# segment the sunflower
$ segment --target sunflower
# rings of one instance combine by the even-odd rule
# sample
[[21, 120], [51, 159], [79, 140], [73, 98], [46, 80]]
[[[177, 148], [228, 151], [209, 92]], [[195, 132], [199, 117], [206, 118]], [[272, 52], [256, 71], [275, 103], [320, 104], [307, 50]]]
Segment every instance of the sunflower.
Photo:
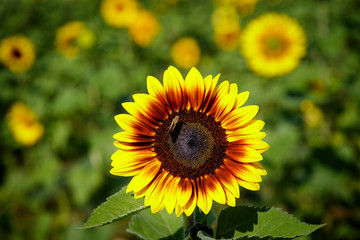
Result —
[[216, 44], [220, 49], [228, 51], [238, 49], [241, 30], [240, 31], [239, 17], [237, 13], [235, 8], [229, 5], [217, 7], [212, 15], [212, 23], [214, 30], [214, 39]]
[[146, 47], [150, 45], [153, 40], [160, 30], [160, 24], [155, 15], [148, 11], [144, 10], [140, 11], [137, 18], [129, 27], [129, 33], [132, 40], [138, 45], [142, 47]]
[[119, 28], [123, 27], [127, 27], [136, 19], [140, 6], [137, 1], [133, 0], [103, 0], [102, 2], [100, 11], [105, 22], [111, 26]]
[[305, 34], [302, 28], [295, 19], [283, 14], [273, 13], [269, 13], [261, 16], [256, 19], [251, 21], [244, 30], [242, 35], [241, 46], [242, 53], [246, 60], [248, 67], [257, 74], [267, 77], [271, 77], [283, 75], [291, 72], [298, 66], [300, 59], [306, 54], [306, 39]]
[[6, 116], [6, 118], [11, 130], [16, 141], [22, 144], [27, 146], [31, 146], [40, 140], [43, 135], [44, 131], [43, 125], [39, 122], [36, 114], [28, 106], [21, 102], [15, 102], [10, 108]]
[[216, 87], [220, 75], [214, 78], [210, 75], [204, 78], [197, 69], [192, 68], [184, 80], [179, 71], [171, 66], [165, 71], [163, 86], [156, 78], [149, 76], [146, 81], [149, 94], [138, 94], [132, 95], [135, 101], [123, 103], [123, 107], [130, 114], [120, 114], [115, 117], [116, 122], [124, 131], [115, 134], [115, 146], [119, 148], [111, 157], [113, 167], [110, 172], [115, 175], [124, 176], [134, 176], [127, 188], [127, 192], [133, 191], [135, 198], [145, 197], [145, 205], [150, 206], [154, 213], [166, 208], [169, 213], [175, 212], [178, 217], [184, 212], [189, 216], [194, 210], [196, 205], [206, 214], [211, 210], [213, 200], [220, 203], [235, 206], [235, 198], [239, 197], [239, 185], [250, 190], [258, 190], [262, 175], [266, 175], [266, 170], [257, 162], [263, 159], [261, 154], [269, 148], [268, 144], [262, 141], [266, 134], [260, 131], [264, 125], [264, 121], [252, 119], [258, 112], [258, 106], [242, 106], [248, 98], [249, 92], [238, 93], [237, 85], [225, 81]]
[[31, 41], [27, 38], [23, 36], [19, 35], [8, 37], [2, 40], [0, 44], [0, 59], [3, 64], [9, 67], [10, 70], [14, 72], [23, 72], [28, 70], [34, 63], [36, 54], [35, 53], [34, 46]]
[[319, 126], [323, 123], [324, 119], [323, 113], [321, 109], [317, 106], [316, 106], [314, 102], [308, 99], [306, 99], [302, 101], [300, 105], [300, 108], [304, 115], [304, 121], [308, 127], [313, 128], [315, 128]]
[[58, 52], [64, 56], [69, 58], [73, 58], [77, 56], [81, 49], [86, 49], [92, 47], [95, 41], [95, 36], [93, 32], [82, 22], [78, 21], [72, 21], [67, 23], [58, 29], [56, 34], [55, 43]]
[[239, 12], [241, 16], [248, 16], [252, 14], [255, 8], [257, 3], [260, 0], [242, 0], [240, 1], [236, 1], [236, 4]]
[[175, 64], [183, 68], [188, 69], [197, 65], [200, 59], [200, 49], [196, 40], [190, 37], [183, 37], [185, 38], [178, 39], [173, 45], [171, 49], [171, 53], [173, 60]]

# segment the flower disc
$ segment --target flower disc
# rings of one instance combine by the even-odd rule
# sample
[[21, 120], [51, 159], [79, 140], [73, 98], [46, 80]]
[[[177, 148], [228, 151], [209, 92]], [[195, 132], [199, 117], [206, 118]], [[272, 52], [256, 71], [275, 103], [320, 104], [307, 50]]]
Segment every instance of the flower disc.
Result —
[[175, 210], [177, 217], [183, 213], [190, 215], [194, 210], [196, 205], [207, 214], [211, 210], [212, 200], [235, 207], [235, 198], [239, 198], [239, 185], [251, 190], [258, 190], [262, 175], [267, 173], [258, 161], [262, 160], [261, 154], [269, 148], [268, 144], [262, 141], [266, 134], [260, 131], [264, 125], [263, 121], [253, 119], [258, 110], [257, 106], [242, 106], [248, 98], [248, 92], [238, 93], [237, 85], [225, 81], [216, 87], [219, 75], [214, 78], [210, 76], [204, 77], [193, 67], [184, 80], [179, 71], [175, 67], [170, 67], [164, 72], [164, 85], [153, 77], [148, 77], [148, 94], [138, 94], [132, 95], [135, 101], [122, 104], [129, 114], [120, 114], [114, 117], [120, 127], [125, 130], [114, 135], [116, 140], [115, 145], [120, 149], [112, 155], [112, 174], [122, 176], [134, 176], [128, 186], [127, 192], [134, 191], [136, 198], [145, 197], [145, 205], [150, 205], [152, 212], [157, 212], [165, 208], [170, 213]]

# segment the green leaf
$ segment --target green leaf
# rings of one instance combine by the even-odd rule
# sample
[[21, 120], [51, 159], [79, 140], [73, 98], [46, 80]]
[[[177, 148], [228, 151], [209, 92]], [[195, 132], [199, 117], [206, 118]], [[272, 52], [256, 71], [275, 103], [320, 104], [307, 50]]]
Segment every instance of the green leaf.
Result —
[[119, 220], [126, 217], [137, 213], [149, 207], [143, 205], [143, 199], [136, 199], [131, 195], [126, 193], [126, 187], [123, 187], [120, 191], [111, 196], [107, 198], [107, 201], [102, 204], [95, 209], [90, 217], [86, 223], [78, 229], [83, 229], [96, 227], [111, 223], [116, 220]]
[[176, 217], [175, 213], [170, 214], [165, 210], [159, 212], [154, 214], [148, 209], [140, 213], [133, 217], [129, 225], [128, 231], [138, 236], [143, 239], [153, 240], [158, 239], [164, 240], [167, 239], [180, 240], [184, 239], [183, 218], [181, 217]]
[[325, 225], [313, 225], [301, 222], [293, 217], [293, 216], [273, 207], [271, 208], [260, 208], [245, 206], [238, 206], [233, 208], [230, 207], [222, 211], [219, 216], [216, 234], [216, 238], [248, 239], [290, 239], [301, 236], [307, 235]]
[[211, 211], [207, 214], [206, 214], [202, 211], [200, 211], [198, 207], [196, 207], [194, 213], [194, 224], [203, 224], [209, 226], [210, 226], [215, 223], [216, 219], [216, 215]]

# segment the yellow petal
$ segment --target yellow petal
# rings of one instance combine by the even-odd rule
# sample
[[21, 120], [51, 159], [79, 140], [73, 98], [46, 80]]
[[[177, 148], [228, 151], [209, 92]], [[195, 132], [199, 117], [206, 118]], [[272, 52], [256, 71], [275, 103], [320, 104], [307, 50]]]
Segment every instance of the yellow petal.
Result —
[[263, 158], [261, 154], [259, 152], [252, 148], [245, 145], [238, 145], [230, 144], [228, 148], [226, 150], [226, 156], [235, 161], [244, 163], [261, 161]]
[[244, 91], [246, 92], [239, 93], [237, 96], [236, 104], [235, 107], [236, 109], [242, 106], [248, 99], [249, 95], [249, 91]]
[[234, 94], [236, 94], [234, 95], [238, 94], [238, 87], [236, 83], [232, 83], [231, 85], [230, 83], [229, 92], [229, 93]]
[[260, 187], [259, 183], [255, 182], [250, 182], [239, 179], [237, 179], [239, 185], [249, 190], [256, 191], [260, 189]]
[[226, 80], [219, 84], [219, 85], [215, 90], [216, 94], [219, 99], [223, 97], [227, 94], [229, 93], [229, 88], [230, 86], [228, 81]]
[[158, 124], [155, 119], [151, 116], [146, 114], [142, 109], [138, 107], [136, 103], [132, 102], [126, 102], [122, 104], [123, 107], [129, 114], [134, 116], [137, 120], [142, 122], [145, 123], [152, 128], [156, 128], [158, 125]]
[[224, 190], [218, 179], [212, 175], [205, 175], [205, 181], [206, 191], [212, 199], [221, 204], [225, 204], [226, 202], [226, 198]]
[[233, 142], [230, 144], [237, 144], [246, 145], [256, 150], [260, 153], [262, 153], [269, 149], [270, 147], [270, 145], [262, 140], [256, 139], [243, 139], [240, 141]]
[[220, 74], [219, 74], [213, 79], [211, 79], [211, 75], [210, 75], [204, 79], [205, 83], [206, 91], [203, 106], [200, 111], [207, 112], [211, 109], [211, 107], [214, 102], [216, 98], [215, 90]]
[[153, 136], [149, 136], [143, 135], [140, 133], [134, 133], [128, 132], [122, 131], [124, 132], [119, 132], [113, 135], [113, 138], [121, 142], [137, 143], [142, 142], [152, 142], [154, 141], [154, 137]]
[[267, 175], [267, 172], [261, 164], [257, 162], [250, 163], [251, 166], [255, 169], [256, 169], [257, 173], [260, 175]]
[[226, 199], [227, 206], [228, 205], [232, 207], [235, 207], [236, 203], [236, 201], [234, 195], [227, 189], [225, 189]]
[[146, 115], [150, 116], [157, 121], [161, 122], [163, 120], [167, 117], [169, 113], [168, 113], [164, 104], [154, 97], [147, 94], [134, 94], [133, 97], [137, 106], [143, 110], [146, 114]]
[[153, 136], [155, 133], [155, 131], [141, 122], [137, 121], [137, 120], [135, 117], [128, 114], [119, 114], [115, 116], [115, 120], [120, 127], [125, 131], [137, 133], [141, 133], [145, 135]]
[[227, 136], [227, 137], [228, 142], [233, 142], [241, 140], [252, 140], [263, 139], [266, 135], [266, 133], [262, 132], [258, 132], [250, 134], [242, 134], [241, 131], [237, 130], [239, 131], [229, 133]]
[[212, 200], [208, 194], [206, 193], [206, 189], [203, 182], [203, 177], [200, 177], [196, 179], [197, 189], [197, 204], [202, 211], [206, 214], [208, 214], [211, 209], [212, 205]]
[[190, 198], [193, 193], [193, 191], [190, 179], [186, 178], [182, 178], [179, 184], [179, 189], [177, 192], [177, 200], [178, 204], [182, 207], [188, 202]]
[[195, 68], [191, 68], [191, 69], [186, 77], [185, 82], [185, 88], [188, 99], [191, 106], [194, 110], [198, 110], [203, 102], [204, 101], [205, 89], [204, 80], [199, 71]]
[[197, 200], [197, 195], [195, 191], [196, 187], [195, 189], [195, 184], [194, 180], [191, 180], [191, 182], [193, 189], [193, 195], [192, 193], [191, 197], [187, 203], [183, 208], [184, 211], [187, 216], [189, 216], [193, 213], [196, 206]]
[[165, 187], [167, 183], [168, 178], [168, 174], [165, 170], [164, 172], [160, 173], [154, 181], [149, 188], [145, 197], [145, 199], [144, 204], [148, 206], [150, 204], [151, 208], [152, 213], [155, 213], [161, 210], [165, 207], [165, 204], [163, 200], [166, 191]]
[[148, 190], [150, 184], [149, 183], [146, 187], [139, 191], [134, 193], [134, 198], [137, 199], [141, 198], [145, 196]]
[[243, 134], [250, 134], [259, 132], [264, 127], [265, 123], [261, 120], [252, 119], [247, 123], [245, 124], [235, 132], [239, 132]]
[[211, 90], [212, 82], [212, 75], [209, 75], [205, 77], [204, 80], [205, 91], [205, 95], [207, 95], [207, 93]]
[[262, 180], [260, 175], [254, 167], [249, 164], [251, 163], [237, 163], [229, 159], [224, 159], [224, 164], [227, 170], [236, 177], [242, 179], [246, 181], [255, 182], [261, 182]]
[[157, 99], [161, 102], [169, 109], [169, 105], [165, 90], [159, 80], [154, 77], [150, 76], [148, 76], [147, 79], [147, 87], [149, 94]]
[[110, 170], [110, 173], [114, 175], [121, 176], [134, 176], [140, 173], [143, 168], [146, 164], [140, 164], [135, 167], [123, 169], [120, 169], [120, 170], [116, 168], [115, 167]]
[[175, 213], [178, 218], [183, 212], [183, 209], [177, 204], [176, 203], [175, 209]]
[[238, 183], [237, 184], [237, 179], [228, 171], [223, 167], [221, 167], [217, 169], [216, 168], [215, 173], [220, 182], [231, 194], [237, 198], [239, 198], [240, 195]]
[[184, 80], [181, 74], [175, 67], [171, 66], [164, 72], [163, 80], [164, 78], [164, 88], [171, 107], [173, 111], [177, 111], [185, 104], [186, 98], [184, 88]]
[[236, 95], [229, 93], [231, 94], [227, 94], [225, 97], [221, 98], [217, 105], [217, 107], [215, 111], [215, 121], [222, 121], [222, 119], [228, 115], [233, 108], [235, 103], [236, 97]]
[[181, 179], [180, 177], [176, 177], [169, 181], [168, 186], [168, 192], [165, 196], [164, 200], [166, 209], [170, 215], [174, 210], [176, 202], [176, 195], [178, 188], [179, 183]]
[[127, 191], [127, 192], [132, 191], [137, 192], [144, 188], [144, 187], [152, 181], [153, 181], [155, 177], [160, 169], [161, 165], [161, 162], [157, 161], [153, 161], [143, 168], [139, 174], [133, 177], [128, 186]]
[[254, 118], [258, 111], [259, 107], [255, 105], [250, 105], [252, 106], [248, 106], [242, 107], [233, 111], [229, 114], [228, 114], [224, 120], [223, 119], [222, 126], [226, 129], [227, 133], [229, 131], [233, 131], [238, 129], [243, 125], [247, 123], [252, 119]]
[[149, 150], [153, 150], [153, 144], [149, 145], [139, 146], [128, 144], [125, 142], [115, 141], [114, 144], [116, 147], [122, 150], [127, 151], [138, 151]]
[[223, 81], [220, 85], [215, 88], [214, 93], [215, 91], [214, 96], [215, 96], [213, 101], [209, 104], [211, 104], [210, 110], [209, 108], [208, 113], [209, 115], [215, 113], [216, 110], [218, 106], [220, 100], [226, 96], [229, 92], [229, 82], [227, 81]]
[[134, 152], [130, 152], [121, 150], [117, 150], [111, 157], [112, 162], [111, 165], [112, 166], [118, 169], [122, 169], [131, 166], [143, 163], [147, 164], [148, 163], [154, 159], [155, 159], [156, 154], [152, 151], [141, 151], [136, 153]]

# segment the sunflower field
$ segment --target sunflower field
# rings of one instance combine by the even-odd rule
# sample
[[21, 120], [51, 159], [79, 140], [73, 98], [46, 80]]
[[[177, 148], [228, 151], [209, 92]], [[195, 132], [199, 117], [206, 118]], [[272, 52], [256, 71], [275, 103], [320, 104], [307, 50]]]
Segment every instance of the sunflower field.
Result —
[[[353, 0], [91, 0], [0, 0], [0, 105], [1, 113], [0, 136], [0, 239], [19, 240], [66, 239], [73, 240], [200, 239], [293, 239], [360, 239], [360, 1]], [[279, 209], [312, 226], [322, 226], [311, 234], [279, 235], [246, 235], [246, 231], [256, 231], [261, 224], [276, 225], [276, 221], [263, 223], [261, 219], [245, 230], [238, 227], [231, 233], [220, 228], [228, 221], [251, 218], [250, 208], [276, 213]], [[208, 221], [208, 234], [187, 235], [186, 216], [193, 216], [196, 221]], [[108, 207], [101, 224], [90, 223], [101, 207], [117, 200], [116, 206], [134, 209], [120, 217], [116, 209]], [[124, 198], [116, 200], [120, 193]]]

